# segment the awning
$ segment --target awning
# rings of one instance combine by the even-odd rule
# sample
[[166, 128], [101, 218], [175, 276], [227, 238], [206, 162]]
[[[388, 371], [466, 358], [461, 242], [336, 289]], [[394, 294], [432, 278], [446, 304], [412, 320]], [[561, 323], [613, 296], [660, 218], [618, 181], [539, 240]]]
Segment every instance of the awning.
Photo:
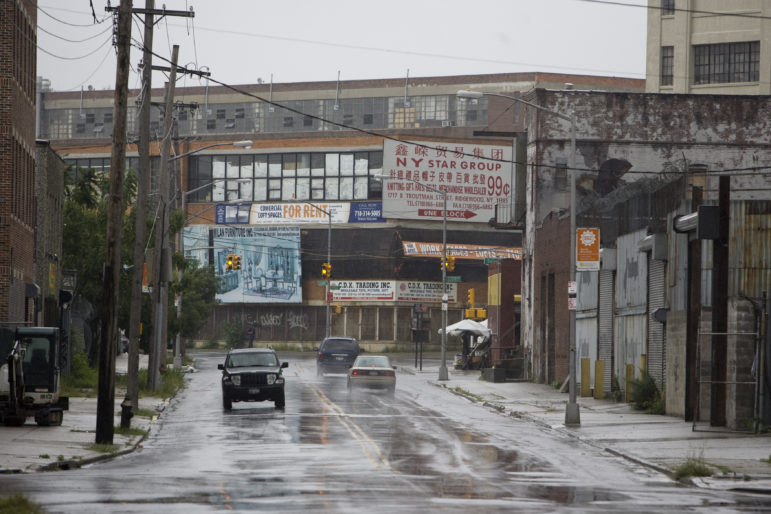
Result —
[[[447, 335], [461, 335], [465, 332], [469, 332], [478, 335], [488, 337], [490, 336], [491, 332], [487, 327], [485, 321], [485, 324], [468, 319], [464, 319], [447, 327]], [[442, 332], [442, 328], [437, 331], [440, 335]]]
[[[510, 247], [486, 245], [447, 243], [447, 254], [453, 256], [457, 259], [479, 260], [490, 259], [507, 259], [522, 260], [522, 249], [517, 247]], [[441, 258], [443, 249], [442, 243], [434, 243], [410, 241], [402, 241], [403, 253], [405, 257]]]

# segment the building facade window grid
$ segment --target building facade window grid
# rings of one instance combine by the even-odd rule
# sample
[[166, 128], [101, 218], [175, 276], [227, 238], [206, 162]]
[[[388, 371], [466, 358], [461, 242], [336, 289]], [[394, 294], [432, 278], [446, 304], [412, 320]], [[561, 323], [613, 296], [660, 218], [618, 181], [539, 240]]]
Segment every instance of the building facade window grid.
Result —
[[675, 15], [675, 0], [662, 0], [662, 4], [661, 9], [662, 15]]
[[[234, 133], [275, 133], [341, 130], [345, 128], [322, 121], [327, 120], [355, 128], [388, 129], [411, 127], [484, 126], [487, 119], [487, 100], [459, 103], [453, 95], [427, 95], [410, 97], [408, 106], [404, 102], [404, 97], [367, 97], [339, 99], [337, 110], [333, 99], [294, 100], [283, 104], [298, 111], [297, 113], [270, 106], [262, 102], [249, 102], [203, 105], [196, 108], [188, 107], [176, 110], [178, 133], [182, 136], [189, 136]], [[102, 123], [102, 128], [96, 137], [109, 137], [112, 132], [112, 108], [79, 107], [64, 109], [47, 109], [43, 114], [41, 137], [56, 139], [67, 139], [74, 133], [92, 137], [95, 124]], [[138, 106], [128, 106], [127, 131], [130, 137], [135, 137]], [[160, 109], [151, 109], [151, 122], [159, 126], [161, 118]]]
[[694, 84], [708, 84], [746, 82], [757, 82], [759, 78], [760, 45], [759, 41], [747, 42], [694, 45]]
[[674, 65], [674, 46], [665, 46], [661, 48], [661, 86], [669, 86], [673, 85]]
[[[204, 186], [187, 197], [186, 201], [192, 203], [244, 201], [262, 202], [269, 201], [320, 200], [359, 201], [380, 199], [382, 190], [380, 180], [383, 158], [382, 151], [311, 153], [307, 152], [236, 155], [205, 155], [189, 157], [188, 191]], [[79, 169], [92, 169], [101, 175], [110, 171], [110, 157], [65, 159], [66, 164], [73, 166], [76, 177]], [[160, 160], [154, 156], [151, 160], [152, 178], [156, 179]], [[138, 169], [138, 157], [127, 157], [126, 169]]]

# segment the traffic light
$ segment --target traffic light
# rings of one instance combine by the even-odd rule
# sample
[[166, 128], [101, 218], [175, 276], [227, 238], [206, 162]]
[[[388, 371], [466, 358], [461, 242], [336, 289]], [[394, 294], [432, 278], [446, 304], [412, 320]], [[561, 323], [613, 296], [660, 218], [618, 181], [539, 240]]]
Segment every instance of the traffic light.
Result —
[[455, 263], [456, 259], [453, 255], [448, 255], [447, 258], [447, 270], [451, 272], [455, 270]]
[[234, 255], [229, 253], [226, 257], [226, 270], [233, 270], [234, 262]]
[[467, 302], [469, 306], [473, 308], [475, 303], [475, 292], [474, 288], [470, 288], [467, 293]]
[[241, 256], [239, 255], [234, 255], [233, 264], [233, 269], [236, 270], [240, 270], [241, 268]]
[[446, 268], [446, 263], [443, 257], [440, 262], [440, 269], [445, 270]]
[[332, 269], [332, 265], [326, 262], [322, 264], [322, 269], [321, 274], [323, 279], [329, 279], [331, 276]]

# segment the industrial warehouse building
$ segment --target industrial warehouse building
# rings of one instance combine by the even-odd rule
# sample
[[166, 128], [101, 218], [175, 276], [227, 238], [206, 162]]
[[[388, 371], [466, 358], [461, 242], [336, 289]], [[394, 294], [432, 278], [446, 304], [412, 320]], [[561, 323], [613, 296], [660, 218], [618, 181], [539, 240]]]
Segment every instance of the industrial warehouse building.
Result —
[[[457, 90], [472, 88], [514, 94], [538, 88], [563, 88], [567, 82], [580, 89], [642, 91], [642, 80], [534, 73], [237, 86], [214, 86], [176, 87], [174, 155], [190, 154], [176, 161], [171, 175], [172, 195], [185, 210], [184, 253], [213, 268], [223, 278], [216, 311], [203, 338], [220, 337], [224, 325], [235, 323], [255, 327], [257, 341], [317, 342], [326, 332], [327, 305], [331, 313], [331, 334], [357, 337], [365, 344], [409, 349], [416, 332], [430, 343], [438, 343], [441, 324], [441, 253], [444, 233], [449, 254], [456, 258], [455, 271], [448, 271], [449, 323], [461, 319], [470, 288], [475, 290], [478, 307], [513, 304], [513, 298], [501, 298], [501, 288], [488, 289], [490, 263], [504, 259], [520, 260], [523, 194], [523, 166], [513, 166], [515, 146], [511, 120], [520, 113], [507, 102], [457, 99]], [[40, 138], [49, 139], [68, 164], [108, 171], [112, 125], [112, 91], [44, 92], [39, 99]], [[515, 346], [514, 319], [505, 322], [500, 345]], [[136, 105], [129, 109], [128, 141], [137, 140]], [[241, 270], [226, 271], [226, 257], [233, 252], [241, 257]], [[161, 112], [154, 107], [150, 129], [160, 138]], [[325, 261], [333, 265], [329, 291], [320, 274]], [[159, 144], [153, 144], [153, 185], [157, 184]], [[134, 144], [126, 151], [129, 167], [139, 165]], [[151, 100], [161, 102], [163, 90], [155, 89]], [[443, 216], [443, 195], [435, 190], [446, 191], [447, 217]], [[230, 143], [251, 140], [249, 149]]]

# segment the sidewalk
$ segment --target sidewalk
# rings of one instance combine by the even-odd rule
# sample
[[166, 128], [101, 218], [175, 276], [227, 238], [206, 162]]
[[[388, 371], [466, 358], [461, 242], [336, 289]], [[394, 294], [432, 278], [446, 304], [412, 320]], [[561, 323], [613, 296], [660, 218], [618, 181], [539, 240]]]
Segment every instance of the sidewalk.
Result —
[[[67, 469], [110, 458], [133, 451], [145, 439], [139, 435], [121, 435], [116, 433], [113, 438], [113, 451], [105, 451], [95, 446], [97, 400], [96, 396], [90, 398], [80, 397], [71, 397], [69, 408], [64, 414], [61, 426], [38, 426], [30, 417], [22, 427], [0, 426], [0, 473], [24, 473], [60, 469]], [[139, 408], [153, 410], [157, 413], [165, 408], [166, 404], [161, 398], [141, 398]], [[157, 414], [151, 418], [135, 415], [131, 420], [131, 428], [149, 431], [153, 422], [157, 419]], [[125, 397], [116, 393], [114, 410], [115, 414], [114, 426], [120, 426], [121, 403]], [[125, 373], [127, 357], [125, 353], [116, 360], [116, 373]], [[140, 367], [144, 364], [140, 360]]]
[[413, 367], [400, 366], [399, 371], [424, 376], [429, 383], [447, 390], [483, 407], [495, 409], [503, 415], [530, 421], [570, 436], [590, 445], [673, 476], [673, 471], [689, 459], [696, 459], [715, 469], [713, 477], [689, 479], [694, 485], [713, 488], [750, 490], [771, 493], [771, 438], [768, 434], [752, 435], [712, 431], [693, 431], [693, 424], [676, 417], [641, 413], [626, 403], [577, 397], [580, 413], [580, 426], [568, 427], [564, 425], [566, 404], [570, 396], [547, 385], [524, 382], [493, 383], [480, 380], [480, 372], [449, 369], [449, 380], [439, 382], [438, 377], [438, 366], [416, 371]]

